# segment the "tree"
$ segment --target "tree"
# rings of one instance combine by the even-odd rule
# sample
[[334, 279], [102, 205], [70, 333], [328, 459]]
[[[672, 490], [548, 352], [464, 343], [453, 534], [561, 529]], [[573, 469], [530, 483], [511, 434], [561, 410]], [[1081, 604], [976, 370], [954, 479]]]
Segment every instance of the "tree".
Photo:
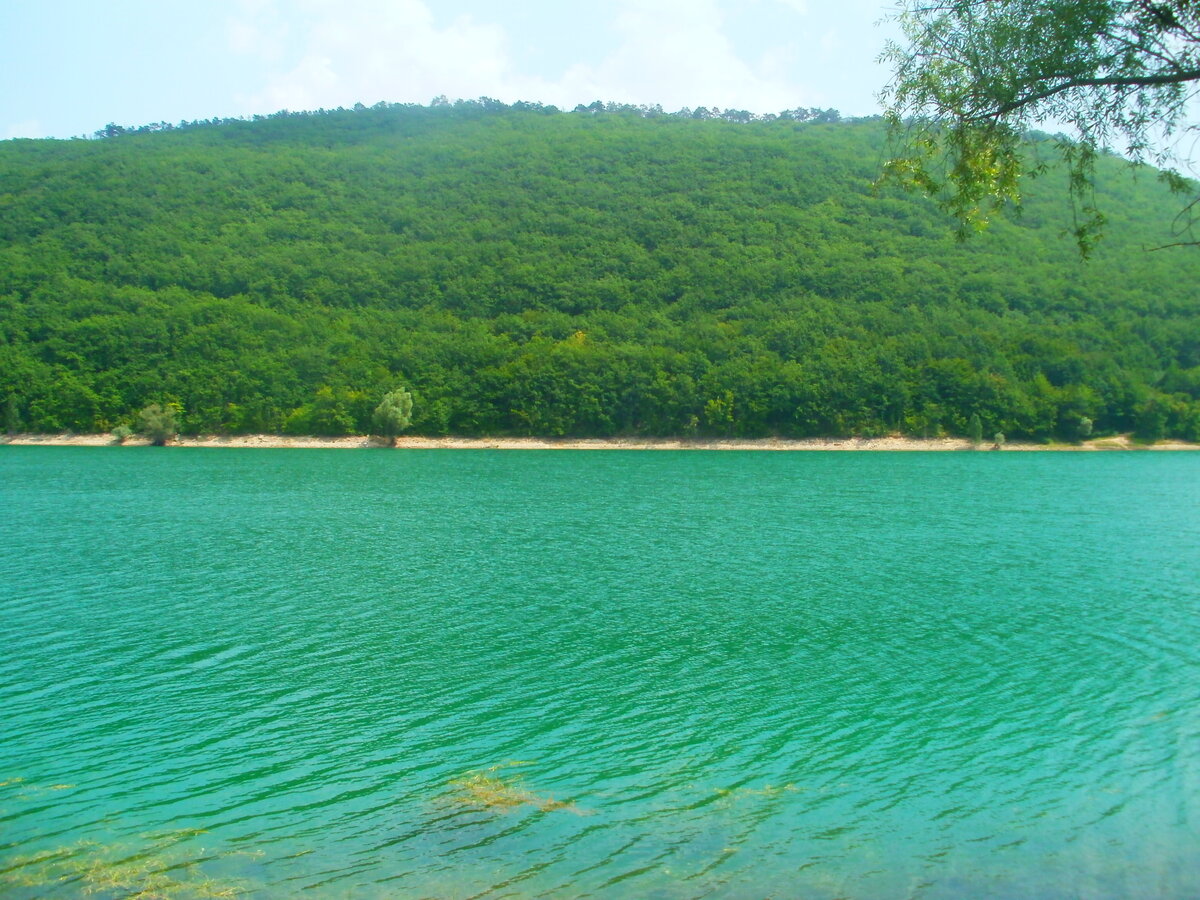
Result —
[[[1162, 176], [1174, 190], [1188, 190], [1189, 184], [1174, 168], [1176, 139], [1200, 126], [1188, 120], [1187, 107], [1200, 80], [1200, 4], [1187, 0], [904, 0], [897, 17], [908, 44], [889, 43], [883, 57], [894, 65], [894, 79], [884, 92], [890, 129], [900, 148], [886, 170], [905, 184], [933, 195], [960, 221], [959, 237], [986, 226], [989, 215], [1006, 203], [1019, 203], [1018, 179], [1024, 174], [1040, 174], [1046, 167], [1028, 163], [1022, 137], [1029, 127], [1045, 122], [1062, 123], [1075, 133], [1055, 141], [1067, 167], [1075, 218], [1073, 232], [1084, 256], [1099, 237], [1105, 219], [1092, 201], [1092, 172], [1097, 153], [1115, 146], [1136, 163], [1148, 162], [1165, 168]], [[1188, 227], [1195, 200], [1184, 210], [1183, 227]]]
[[10, 437], [19, 431], [21, 422], [18, 403], [15, 395], [9, 394], [6, 400], [5, 407], [5, 428]]
[[327, 385], [323, 385], [316, 391], [312, 401], [292, 411], [283, 423], [284, 430], [289, 433], [339, 436], [352, 434], [367, 423], [358, 424], [345, 405], [362, 395], [342, 389], [336, 390]]
[[395, 446], [397, 435], [411, 424], [413, 402], [411, 393], [403, 389], [386, 393], [381, 402], [374, 412], [374, 422], [380, 435], [389, 438], [389, 446]]
[[1164, 438], [1167, 415], [1167, 411], [1162, 404], [1155, 399], [1150, 399], [1142, 404], [1137, 416], [1134, 437], [1141, 442], [1154, 443]]
[[176, 408], [172, 403], [165, 406], [157, 404], [150, 404], [139, 413], [140, 427], [140, 433], [147, 437], [153, 446], [163, 446], [177, 435]]
[[978, 413], [973, 413], [970, 418], [968, 424], [968, 434], [970, 441], [973, 446], [978, 446], [982, 441], [982, 436], [983, 432], [982, 423]]

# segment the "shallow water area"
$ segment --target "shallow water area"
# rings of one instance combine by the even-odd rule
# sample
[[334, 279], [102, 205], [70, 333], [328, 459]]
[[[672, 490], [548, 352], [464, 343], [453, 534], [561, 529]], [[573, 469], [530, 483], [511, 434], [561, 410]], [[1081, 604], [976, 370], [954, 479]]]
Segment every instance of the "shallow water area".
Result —
[[18, 897], [407, 897], [1198, 897], [1200, 881], [1200, 454], [1101, 454], [424, 451], [0, 447], [0, 498], [7, 515], [0, 556], [0, 895]]

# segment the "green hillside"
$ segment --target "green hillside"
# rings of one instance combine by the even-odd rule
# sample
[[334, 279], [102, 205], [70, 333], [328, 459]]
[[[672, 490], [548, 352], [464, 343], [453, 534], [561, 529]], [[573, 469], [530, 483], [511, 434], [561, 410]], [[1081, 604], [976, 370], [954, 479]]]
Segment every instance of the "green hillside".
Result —
[[482, 102], [426, 107], [388, 106], [120, 133], [99, 140], [0, 142], [0, 390], [11, 429], [95, 431], [130, 422], [147, 402], [178, 403], [186, 432], [363, 433], [383, 392], [405, 384], [414, 391], [414, 433], [572, 435], [843, 435], [965, 433], [974, 413], [989, 436], [1072, 439], [1092, 420], [1095, 434], [1123, 431], [1200, 440], [1200, 252], [1147, 249], [1167, 242], [1178, 203], [1149, 173], [1135, 180], [1117, 160], [1101, 160], [1100, 201], [1110, 229], [1091, 261], [1081, 262], [1069, 236], [1065, 190], [1053, 175], [1034, 183], [1024, 214], [963, 245], [953, 241], [952, 227], [926, 200], [872, 187], [886, 154], [879, 122], [735, 121], [594, 109], [571, 113]]

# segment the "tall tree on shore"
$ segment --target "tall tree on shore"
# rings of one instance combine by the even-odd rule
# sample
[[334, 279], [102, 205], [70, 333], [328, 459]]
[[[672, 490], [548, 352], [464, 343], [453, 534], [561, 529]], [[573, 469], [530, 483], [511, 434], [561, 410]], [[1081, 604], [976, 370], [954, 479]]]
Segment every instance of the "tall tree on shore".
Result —
[[162, 405], [155, 403], [147, 406], [139, 413], [140, 431], [154, 446], [164, 446], [177, 435], [178, 428], [176, 415], [177, 411], [173, 404]]
[[395, 447], [398, 435], [411, 424], [413, 403], [411, 393], [403, 389], [386, 393], [381, 402], [374, 412], [374, 422], [380, 435], [389, 439], [389, 446]]
[[968, 436], [970, 441], [973, 446], [977, 446], [982, 443], [982, 438], [983, 432], [982, 423], [978, 413], [973, 413], [970, 418], [968, 424]]

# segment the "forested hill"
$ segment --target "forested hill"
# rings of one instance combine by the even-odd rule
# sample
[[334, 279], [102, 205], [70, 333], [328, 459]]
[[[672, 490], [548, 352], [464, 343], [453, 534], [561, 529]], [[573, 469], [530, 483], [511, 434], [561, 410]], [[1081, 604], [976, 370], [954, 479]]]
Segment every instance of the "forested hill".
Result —
[[965, 433], [974, 414], [988, 436], [1074, 439], [1089, 430], [1200, 439], [1200, 250], [1160, 250], [1180, 203], [1148, 173], [1135, 181], [1117, 160], [1102, 160], [1099, 197], [1110, 226], [1092, 261], [1081, 262], [1069, 237], [1065, 186], [1052, 175], [1035, 183], [1023, 216], [959, 245], [950, 224], [925, 200], [871, 187], [886, 154], [880, 122], [801, 121], [806, 115], [743, 122], [595, 108], [572, 113], [487, 102], [426, 107], [388, 106], [120, 133], [99, 140], [0, 142], [0, 393], [10, 429], [98, 431], [129, 422], [149, 402], [178, 403], [185, 432], [362, 433], [383, 393], [403, 384], [415, 394], [413, 433], [576, 435], [843, 435]]

